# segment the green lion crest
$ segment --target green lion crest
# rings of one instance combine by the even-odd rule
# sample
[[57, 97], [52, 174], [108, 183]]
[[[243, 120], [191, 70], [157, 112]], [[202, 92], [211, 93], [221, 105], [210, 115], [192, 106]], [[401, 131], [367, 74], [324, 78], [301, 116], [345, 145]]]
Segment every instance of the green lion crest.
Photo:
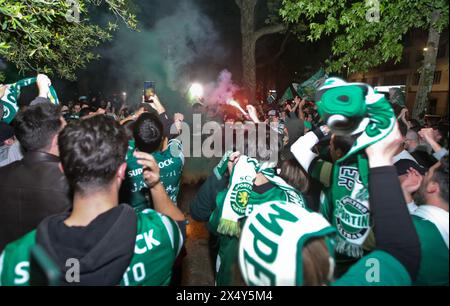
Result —
[[252, 184], [245, 182], [236, 185], [233, 189], [231, 196], [231, 206], [234, 211], [238, 214], [240, 215], [244, 215], [247, 206], [249, 202], [249, 199], [252, 188]]

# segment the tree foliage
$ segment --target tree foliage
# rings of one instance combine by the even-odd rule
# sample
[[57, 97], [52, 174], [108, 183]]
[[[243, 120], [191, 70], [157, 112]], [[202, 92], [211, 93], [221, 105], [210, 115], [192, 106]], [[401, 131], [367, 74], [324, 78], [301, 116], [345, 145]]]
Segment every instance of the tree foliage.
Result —
[[[111, 39], [113, 31], [118, 27], [118, 23], [122, 21], [132, 29], [136, 29], [136, 19], [134, 14], [130, 13], [128, 8], [130, 4], [128, 0], [0, 0], [0, 57], [13, 64], [22, 73], [31, 71], [53, 75], [58, 75], [69, 80], [75, 80], [77, 69], [86, 67], [87, 63], [99, 57], [91, 49], [101, 43]], [[97, 7], [105, 7], [111, 12], [107, 27], [103, 28], [89, 19], [89, 11]], [[70, 19], [70, 16], [75, 17], [74, 11], [79, 11], [80, 20]]]
[[[285, 22], [296, 23], [301, 21], [309, 24], [308, 40], [315, 41], [327, 36], [333, 36], [332, 55], [327, 62], [328, 72], [340, 72], [345, 69], [349, 72], [363, 72], [391, 60], [398, 63], [401, 59], [403, 51], [402, 39], [407, 32], [413, 29], [429, 29], [431, 22], [431, 13], [436, 10], [442, 12], [435, 28], [440, 32], [448, 25], [448, 17], [449, 7], [448, 0], [361, 0], [357, 1], [339, 0], [283, 0], [283, 4], [279, 14]], [[379, 10], [379, 20], [375, 21], [369, 17], [370, 23], [367, 16], [378, 4]]]

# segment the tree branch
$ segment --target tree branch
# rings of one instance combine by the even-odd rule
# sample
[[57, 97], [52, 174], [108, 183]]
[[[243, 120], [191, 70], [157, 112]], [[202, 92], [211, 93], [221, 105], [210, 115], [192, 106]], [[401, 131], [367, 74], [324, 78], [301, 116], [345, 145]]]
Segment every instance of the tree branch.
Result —
[[260, 38], [263, 36], [271, 34], [273, 34], [281, 32], [287, 29], [287, 27], [283, 24], [277, 24], [275, 25], [267, 26], [260, 29], [255, 32], [254, 31], [253, 38], [255, 42]]
[[276, 55], [269, 60], [264, 63], [257, 65], [257, 67], [255, 68], [259, 69], [272, 64], [278, 60], [281, 55], [285, 52], [286, 46], [287, 43], [290, 36], [291, 32], [287, 32], [284, 38], [279, 50]]

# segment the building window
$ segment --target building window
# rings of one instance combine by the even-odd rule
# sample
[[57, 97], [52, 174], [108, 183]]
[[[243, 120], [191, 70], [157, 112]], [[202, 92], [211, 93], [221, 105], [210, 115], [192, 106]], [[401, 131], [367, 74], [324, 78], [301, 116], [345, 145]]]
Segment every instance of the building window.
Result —
[[412, 85], [418, 85], [419, 83], [420, 78], [420, 74], [419, 73], [415, 73], [413, 77], [413, 80]]
[[[434, 85], [439, 84], [440, 84], [441, 79], [442, 71], [436, 71], [434, 74], [433, 83]], [[412, 85], [418, 85], [420, 80], [420, 75], [419, 73], [415, 73], [413, 79]]]
[[407, 81], [407, 74], [401, 74], [403, 75], [398, 75], [396, 79], [397, 85], [406, 85]]
[[446, 56], [446, 52], [447, 46], [446, 44], [441, 44], [443, 45], [440, 45], [438, 49], [437, 58], [444, 58]]
[[441, 73], [441, 71], [437, 71], [434, 73], [433, 84], [440, 84], [441, 78], [442, 71]]
[[384, 77], [383, 84], [384, 86], [395, 85], [406, 85], [407, 79], [407, 75], [405, 74], [401, 74], [403, 75], [389, 75]]

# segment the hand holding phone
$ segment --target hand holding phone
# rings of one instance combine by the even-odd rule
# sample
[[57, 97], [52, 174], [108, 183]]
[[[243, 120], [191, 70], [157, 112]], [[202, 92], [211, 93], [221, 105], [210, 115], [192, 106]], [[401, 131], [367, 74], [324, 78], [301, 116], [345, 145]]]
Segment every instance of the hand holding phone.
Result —
[[155, 82], [147, 81], [145, 82], [144, 83], [144, 102], [151, 103], [153, 102], [152, 99], [155, 96], [156, 92], [155, 86]]

